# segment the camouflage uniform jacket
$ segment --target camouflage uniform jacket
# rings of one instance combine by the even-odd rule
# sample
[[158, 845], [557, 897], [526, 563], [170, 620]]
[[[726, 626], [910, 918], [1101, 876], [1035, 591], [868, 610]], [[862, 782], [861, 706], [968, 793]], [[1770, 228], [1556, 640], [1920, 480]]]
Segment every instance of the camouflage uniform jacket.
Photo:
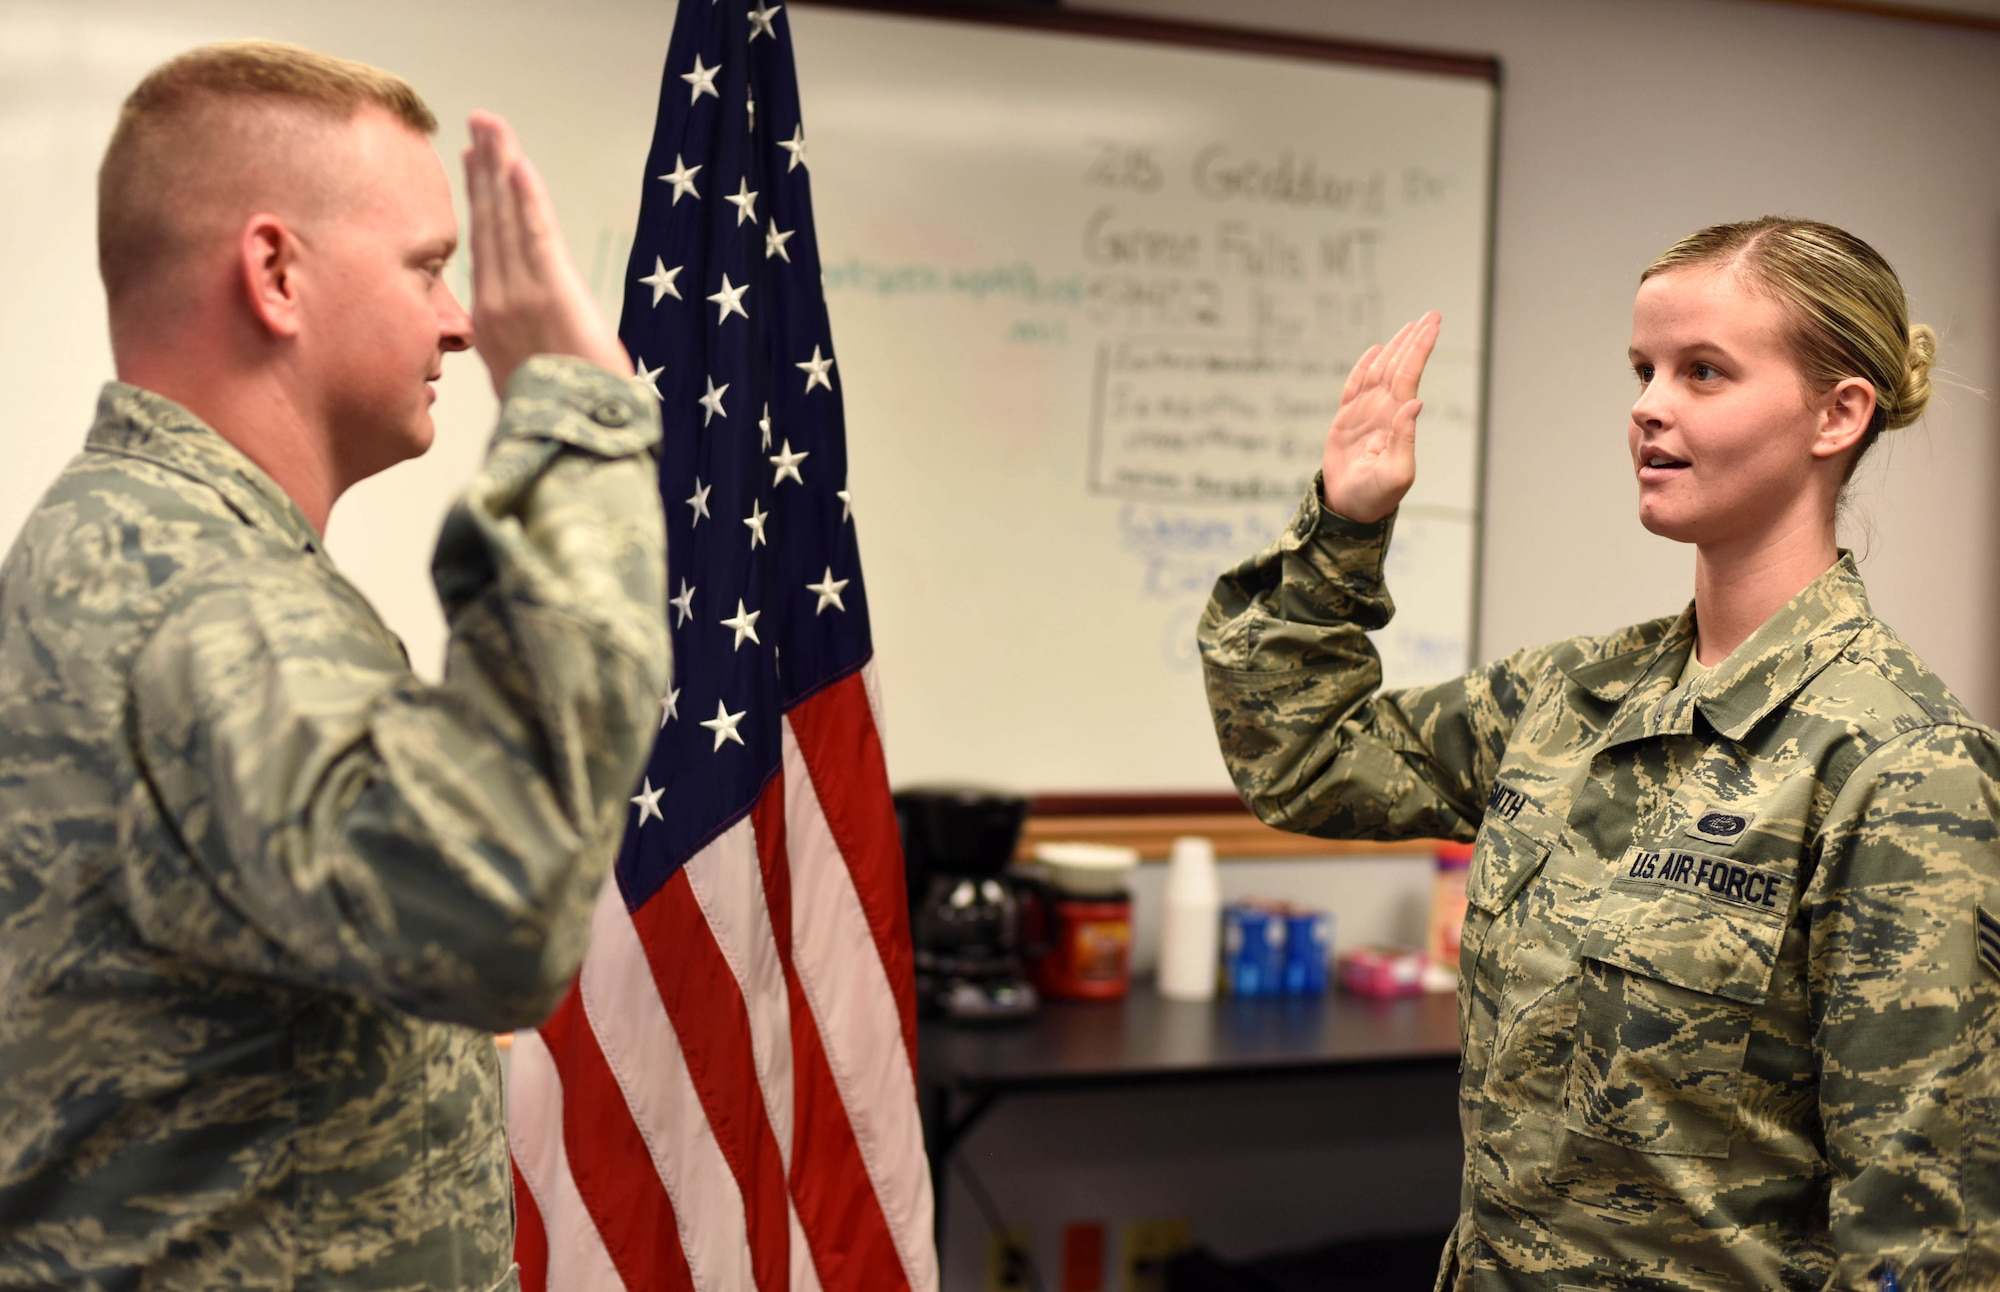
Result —
[[0, 1288], [477, 1289], [511, 1286], [511, 1187], [493, 1032], [540, 1021], [579, 966], [591, 906], [612, 858], [667, 676], [663, 515], [654, 476], [658, 408], [644, 388], [579, 362], [542, 356], [514, 376], [486, 462], [443, 525], [433, 569], [451, 628], [445, 681], [429, 686], [412, 675], [399, 642], [327, 558], [303, 514], [250, 460], [176, 404], [126, 384], [107, 386], [87, 445], [33, 511], [0, 573]]
[[1365, 635], [1393, 613], [1381, 576], [1390, 523], [1363, 526], [1323, 511], [1315, 493], [1274, 546], [1220, 578], [1199, 633], [1220, 747], [1247, 802], [1268, 823], [1320, 837], [1475, 841], [1461, 959], [1461, 1118], [1467, 1149], [1457, 1230], [1440, 1289], [1877, 1289], [1886, 1258], [1904, 1287], [2000, 1287], [2000, 958], [1980, 949], [2000, 888], [1996, 742], [1869, 608], [1851, 559], [1844, 556], [1706, 676], [1677, 685], [1694, 639], [1692, 613], [1517, 653], [1450, 683], [1379, 693], [1380, 665]]

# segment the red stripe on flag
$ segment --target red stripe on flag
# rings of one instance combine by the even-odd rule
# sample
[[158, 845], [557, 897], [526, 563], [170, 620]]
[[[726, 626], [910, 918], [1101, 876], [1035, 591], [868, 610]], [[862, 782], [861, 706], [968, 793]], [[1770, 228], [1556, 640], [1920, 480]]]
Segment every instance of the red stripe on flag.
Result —
[[628, 1292], [694, 1292], [673, 1206], [585, 1013], [581, 992], [574, 985], [559, 1009], [538, 1030], [562, 1077], [564, 1140], [572, 1179]]
[[510, 1154], [516, 1213], [514, 1258], [520, 1268], [519, 1275], [522, 1292], [546, 1292], [549, 1255], [547, 1236], [540, 1210], [519, 1169]]
[[916, 1016], [912, 952], [903, 855], [881, 746], [862, 675], [856, 671], [788, 712], [823, 812], [849, 870], [896, 1002], [911, 1070], [916, 1068]]
[[825, 1292], [881, 1292], [908, 1286], [901, 1259], [864, 1163], [829, 1064], [815, 1018], [797, 972], [792, 937], [791, 865], [842, 865], [840, 857], [788, 857], [781, 779], [765, 789], [751, 815], [769, 905], [790, 995], [795, 1093], [791, 1189], [817, 1272]]
[[[737, 1181], [746, 1210], [754, 1276], [759, 1292], [785, 1292], [789, 1279], [789, 1217], [784, 1159], [771, 1127], [761, 1092], [748, 1016], [739, 985], [683, 873], [670, 878], [632, 917], [662, 1003], [680, 1042], [690, 1079], [718, 1146]], [[763, 796], [782, 795], [782, 782], [775, 777]]]

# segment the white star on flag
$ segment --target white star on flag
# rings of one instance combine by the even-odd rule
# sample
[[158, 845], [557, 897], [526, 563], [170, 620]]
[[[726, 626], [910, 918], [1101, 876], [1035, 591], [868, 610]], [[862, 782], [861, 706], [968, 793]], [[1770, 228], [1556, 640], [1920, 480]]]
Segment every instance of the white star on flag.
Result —
[[768, 459], [776, 469], [774, 488], [788, 477], [796, 482], [803, 484], [803, 480], [797, 466], [809, 455], [810, 451], [792, 452], [788, 438], [784, 443], [780, 453]]
[[694, 177], [704, 166], [698, 165], [689, 168], [681, 155], [677, 153], [675, 170], [657, 178], [673, 185], [672, 205], [677, 205], [683, 195], [690, 195], [699, 200], [701, 196], [695, 187]]
[[733, 741], [741, 746], [745, 743], [736, 729], [748, 710], [732, 714], [728, 712], [724, 703], [718, 699], [717, 715], [714, 719], [702, 721], [699, 725], [715, 733], [714, 751], [719, 751], [726, 741]]
[[678, 595], [669, 599], [669, 604], [677, 612], [676, 627], [684, 623], [692, 613], [692, 601], [696, 588], [683, 578], [681, 582], [681, 589]]
[[763, 406], [763, 415], [758, 423], [762, 437], [761, 448], [766, 451], [770, 448], [771, 434], [771, 421], [768, 402]]
[[756, 103], [753, 92], [746, 91], [747, 131], [753, 134], [755, 129]]
[[830, 605], [844, 613], [845, 607], [839, 594], [848, 585], [850, 579], [834, 580], [829, 565], [826, 569], [821, 583], [806, 585], [807, 590], [817, 594], [818, 599], [815, 614], [822, 612]]
[[754, 644], [762, 644], [755, 630], [755, 625], [762, 612], [747, 612], [743, 601], [739, 598], [736, 616], [721, 620], [721, 625], [732, 629], [735, 634], [732, 650], [739, 649], [746, 637]]
[[653, 288], [652, 304], [657, 307], [665, 295], [670, 295], [677, 299], [683, 299], [676, 285], [676, 279], [685, 266], [678, 266], [670, 270], [665, 267], [662, 258], [655, 256], [655, 271], [650, 275], [639, 278], [638, 282]]
[[690, 100], [691, 104], [704, 93], [719, 98], [719, 93], [714, 86], [714, 78], [721, 68], [720, 64], [710, 67], [704, 67], [701, 57], [697, 54], [693, 71], [682, 75], [681, 79], [689, 83], [692, 87]]
[[639, 809], [638, 826], [642, 828], [649, 818], [664, 822], [664, 817], [659, 808], [659, 801], [665, 790], [664, 786], [656, 789], [650, 785], [650, 778], [643, 780], [641, 792], [628, 800]]
[[719, 304], [718, 325], [724, 321], [732, 313], [748, 318], [747, 311], [741, 303], [742, 298], [749, 288], [749, 284], [732, 286], [726, 273], [722, 277], [720, 291], [705, 298], [710, 302]]
[[696, 489], [694, 494], [684, 501], [695, 512], [691, 520], [691, 528], [698, 526], [699, 520], [712, 517], [708, 505], [708, 498], [713, 486], [703, 484], [697, 475], [695, 481]]
[[775, 40], [775, 33], [772, 26], [772, 18], [783, 8], [782, 4], [751, 9], [748, 16], [752, 27], [749, 39], [752, 43], [760, 35], [770, 36]]
[[722, 405], [722, 397], [729, 388], [729, 382], [717, 388], [711, 376], [706, 378], [708, 390], [706, 394], [697, 401], [706, 409], [703, 420], [704, 427], [709, 425], [713, 417], [719, 416], [726, 418], [727, 414]]
[[767, 542], [764, 530], [765, 523], [768, 518], [768, 513], [763, 512], [759, 503], [753, 499], [753, 510], [751, 515], [742, 522], [752, 530], [751, 545], [752, 550]]
[[780, 231], [772, 218], [767, 231], [766, 256], [767, 260], [775, 256], [781, 258], [790, 263], [789, 253], [785, 248], [786, 242], [794, 236], [796, 230]]
[[851, 491], [846, 489], [836, 491], [836, 496], [842, 501], [842, 521], [847, 523], [851, 518]]
[[747, 222], [754, 223], [755, 217], [754, 206], [758, 193], [747, 189], [747, 177], [740, 180], [738, 193], [725, 196], [724, 200], [738, 207], [737, 226]]
[[680, 688], [672, 688], [662, 699], [661, 703], [662, 713], [659, 724], [662, 729], [670, 719], [678, 718], [677, 705], [678, 698], [681, 693]]
[[805, 393], [810, 393], [816, 385], [822, 386], [831, 392], [832, 386], [828, 373], [835, 363], [831, 357], [822, 357], [821, 347], [816, 344], [810, 360], [796, 364], [795, 367], [807, 373]]
[[647, 369], [642, 357], [634, 355], [634, 362], [637, 369], [636, 378], [643, 381], [650, 387], [657, 398], [660, 394], [656, 379], [663, 370], [663, 365]]
[[790, 141], [778, 141], [778, 146], [787, 150], [791, 154], [787, 167], [787, 173], [801, 165], [806, 165], [806, 143], [803, 137], [802, 122], [795, 126], [794, 133]]

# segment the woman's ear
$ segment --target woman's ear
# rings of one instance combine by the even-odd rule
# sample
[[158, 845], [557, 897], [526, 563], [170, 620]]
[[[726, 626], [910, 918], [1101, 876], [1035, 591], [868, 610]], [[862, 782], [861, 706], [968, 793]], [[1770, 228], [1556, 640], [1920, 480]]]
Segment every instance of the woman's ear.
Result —
[[1836, 457], [1858, 446], [1865, 436], [1876, 409], [1876, 393], [1871, 383], [1862, 378], [1850, 377], [1841, 380], [1817, 402], [1818, 428], [1811, 449], [1813, 455], [1822, 459]]

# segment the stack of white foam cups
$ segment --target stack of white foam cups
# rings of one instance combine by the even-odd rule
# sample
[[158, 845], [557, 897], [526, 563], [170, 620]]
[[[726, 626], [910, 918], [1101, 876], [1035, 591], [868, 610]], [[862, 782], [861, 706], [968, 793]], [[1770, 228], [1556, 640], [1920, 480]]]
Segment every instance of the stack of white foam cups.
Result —
[[1194, 1001], [1212, 999], [1217, 988], [1220, 914], [1220, 895], [1213, 843], [1205, 837], [1181, 836], [1173, 842], [1165, 888], [1165, 909], [1157, 986], [1162, 997]]

